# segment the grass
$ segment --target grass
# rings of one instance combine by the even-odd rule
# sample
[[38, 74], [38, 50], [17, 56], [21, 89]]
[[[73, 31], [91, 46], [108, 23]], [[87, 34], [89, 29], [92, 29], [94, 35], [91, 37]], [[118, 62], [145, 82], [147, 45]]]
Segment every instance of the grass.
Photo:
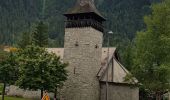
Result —
[[[30, 100], [32, 99], [27, 99], [15, 97], [11, 97], [5, 96], [5, 100]], [[4, 84], [0, 83], [0, 100], [2, 100], [2, 96], [1, 95], [3, 89], [3, 85]]]
[[[20, 98], [14, 97], [5, 97], [5, 100], [31, 100], [29, 99]], [[2, 100], [1, 96], [0, 95], [0, 100]]]

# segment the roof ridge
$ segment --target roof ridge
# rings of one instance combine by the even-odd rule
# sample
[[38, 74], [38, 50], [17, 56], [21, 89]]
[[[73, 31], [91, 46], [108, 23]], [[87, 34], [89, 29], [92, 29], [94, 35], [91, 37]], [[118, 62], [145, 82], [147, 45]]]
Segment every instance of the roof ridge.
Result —
[[74, 7], [68, 10], [65, 14], [65, 15], [74, 14], [89, 13], [94, 13], [99, 16], [103, 19], [105, 19], [100, 13], [97, 9], [94, 3], [94, 0], [77, 0], [77, 2]]

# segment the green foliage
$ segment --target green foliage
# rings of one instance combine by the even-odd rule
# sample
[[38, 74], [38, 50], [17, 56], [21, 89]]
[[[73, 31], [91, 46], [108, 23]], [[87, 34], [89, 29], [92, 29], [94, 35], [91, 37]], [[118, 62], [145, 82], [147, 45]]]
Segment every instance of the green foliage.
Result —
[[[126, 67], [129, 71], [132, 70], [133, 62], [133, 53], [134, 49], [133, 51], [134, 47], [133, 49], [134, 43], [130, 42], [129, 41], [128, 45], [127, 45], [124, 47], [122, 47], [123, 50], [119, 50], [119, 52], [121, 55], [122, 59], [121, 60]], [[123, 49], [123, 48], [124, 48], [125, 49]]]
[[2, 50], [0, 50], [0, 62], [4, 61], [7, 57], [8, 53]]
[[25, 48], [26, 46], [31, 45], [31, 34], [29, 32], [26, 32], [22, 33], [22, 35], [19, 42], [18, 41], [18, 46], [21, 48]]
[[32, 39], [33, 38], [32, 40], [33, 44], [41, 47], [47, 47], [48, 43], [48, 28], [46, 24], [42, 21], [40, 21], [37, 25], [34, 32], [33, 33]]
[[[0, 25], [0, 44], [15, 44], [19, 37], [19, 34], [30, 30], [30, 26], [34, 23], [35, 23], [42, 18], [42, 9], [44, 10], [43, 12], [44, 20], [49, 23], [49, 38], [53, 40], [56, 40], [59, 45], [50, 45], [56, 47], [61, 46], [59, 47], [63, 46], [64, 28], [64, 18], [62, 14], [66, 12], [68, 9], [74, 5], [76, 0], [46, 0], [45, 6], [43, 9], [43, 0], [25, 0], [21, 1], [19, 0], [11, 1], [5, 0], [1, 0], [0, 7], [1, 7], [0, 11], [1, 19], [2, 19]], [[127, 38], [131, 40], [135, 35], [136, 31], [141, 29], [144, 27], [143, 20], [142, 20], [144, 15], [148, 14], [150, 12], [150, 8], [149, 7], [151, 3], [151, 1], [161, 1], [159, 0], [96, 0], [96, 5], [99, 10], [107, 19], [107, 24], [105, 24], [105, 28], [112, 30], [116, 33], [120, 35], [116, 36], [113, 36], [112, 39], [117, 38], [119, 38], [122, 42], [123, 40], [122, 38], [126, 39]], [[116, 43], [117, 45], [117, 41], [113, 41], [115, 46]]]
[[17, 78], [18, 74], [18, 69], [17, 64], [16, 57], [14, 52], [10, 52], [10, 53], [5, 59], [0, 62], [0, 81], [4, 84], [3, 89], [2, 96], [2, 100], [4, 100], [5, 89], [7, 84], [14, 84], [18, 77]]
[[152, 6], [152, 10], [153, 10], [151, 15], [145, 17], [144, 19], [147, 27], [146, 31], [144, 31], [138, 32], [135, 43], [136, 44], [134, 56], [134, 66], [132, 71], [143, 85], [144, 88], [149, 90], [151, 94], [152, 93], [158, 95], [160, 95], [164, 93], [169, 89], [170, 89], [170, 52], [169, 54], [170, 48], [170, 22], [170, 14], [169, 16], [170, 10], [170, 2], [169, 0], [165, 0], [165, 1], [159, 4], [155, 4]]
[[54, 88], [55, 90], [57, 86], [62, 85], [62, 84], [67, 78], [66, 79], [67, 75], [65, 68], [67, 65], [67, 64], [60, 62], [60, 58], [55, 55], [56, 54], [49, 53], [43, 48], [37, 46], [31, 45], [22, 50], [21, 49], [18, 53], [18, 56], [20, 72], [20, 76], [17, 82], [17, 85], [24, 89], [36, 90], [40, 89], [43, 90], [54, 91]]
[[0, 64], [0, 78], [1, 82], [10, 84], [15, 83], [13, 82], [17, 79], [18, 67], [17, 66], [15, 53], [10, 52], [10, 53], [5, 60], [1, 61]]
[[[64, 18], [63, 13], [65, 13], [69, 8], [74, 6], [76, 0], [46, 0], [45, 6], [43, 6], [43, 0], [25, 0], [21, 1], [19, 0], [11, 1], [5, 0], [1, 0], [0, 7], [3, 9], [0, 9], [0, 13], [2, 21], [0, 24], [0, 44], [4, 44], [8, 45], [15, 44], [17, 40], [19, 40], [20, 33], [22, 33], [26, 31], [32, 31], [31, 27], [33, 23], [37, 23], [42, 17], [43, 16], [43, 20], [48, 23], [48, 31], [49, 35], [48, 46], [51, 47], [63, 47], [64, 41]], [[119, 54], [121, 58], [122, 62], [125, 66], [131, 66], [129, 61], [127, 61], [127, 56], [130, 55], [123, 50], [127, 50], [128, 53], [129, 52], [127, 48], [128, 44], [130, 40], [131, 42], [135, 36], [136, 31], [145, 28], [145, 26], [143, 20], [143, 16], [149, 14], [150, 12], [150, 6], [152, 2], [156, 2], [161, 0], [95, 0], [96, 2], [96, 6], [102, 14], [107, 20], [108, 21], [104, 23], [104, 27], [105, 27], [107, 32], [107, 30], [112, 30], [116, 35], [111, 36], [111, 42], [110, 46], [114, 46], [119, 47]], [[104, 35], [104, 46], [106, 46], [107, 42], [107, 36], [105, 36], [106, 32]], [[42, 8], [43, 10], [43, 15], [42, 13]]]
[[[52, 57], [51, 58], [51, 62], [50, 60], [49, 66], [51, 70], [50, 69], [51, 77], [52, 80], [54, 85], [53, 88], [54, 89], [56, 89], [62, 87], [64, 82], [67, 78], [67, 72], [65, 68], [65, 67], [69, 65], [65, 63], [63, 63], [60, 61], [60, 57], [59, 57], [52, 53], [51, 55]], [[53, 92], [56, 90], [52, 90]]]

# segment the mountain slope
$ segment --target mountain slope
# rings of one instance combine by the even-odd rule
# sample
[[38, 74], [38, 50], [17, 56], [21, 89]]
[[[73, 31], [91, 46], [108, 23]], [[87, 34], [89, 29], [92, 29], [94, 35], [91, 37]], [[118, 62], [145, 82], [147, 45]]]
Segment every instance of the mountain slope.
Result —
[[[10, 45], [11, 44], [16, 44], [17, 41], [20, 36], [21, 33], [25, 31], [32, 31], [32, 27], [38, 20], [42, 18], [48, 23], [49, 27], [50, 46], [58, 47], [59, 46], [63, 46], [64, 24], [64, 18], [62, 14], [69, 8], [74, 5], [74, 4], [76, 0], [46, 0], [46, 2], [44, 8], [45, 10], [43, 14], [43, 0], [1, 0], [0, 3], [0, 44]], [[107, 21], [105, 25], [106, 29], [111, 30], [115, 33], [111, 40], [112, 40], [111, 45], [127, 43], [125, 42], [133, 39], [137, 30], [141, 30], [145, 27], [143, 23], [143, 16], [149, 13], [150, 11], [150, 7], [149, 7], [153, 1], [145, 0], [96, 0], [96, 6], [107, 19]]]

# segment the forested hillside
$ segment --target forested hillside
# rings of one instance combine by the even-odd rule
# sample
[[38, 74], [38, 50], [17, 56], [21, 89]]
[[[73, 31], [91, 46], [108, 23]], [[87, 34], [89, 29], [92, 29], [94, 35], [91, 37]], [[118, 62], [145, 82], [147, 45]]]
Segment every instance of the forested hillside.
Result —
[[[35, 23], [39, 20], [43, 18], [47, 23], [49, 27], [49, 30], [50, 46], [57, 47], [63, 46], [64, 23], [64, 18], [62, 14], [69, 8], [74, 5], [76, 0], [0, 0], [0, 44], [11, 45], [13, 45], [17, 43], [21, 34], [26, 31], [32, 31], [32, 29]], [[105, 25], [106, 29], [111, 30], [114, 32], [114, 36], [112, 36], [112, 40], [111, 45], [128, 43], [127, 42], [127, 41], [132, 40], [134, 37], [137, 30], [140, 30], [144, 28], [143, 20], [143, 16], [149, 13], [150, 12], [150, 8], [151, 2], [157, 1], [159, 0], [96, 0], [96, 5], [97, 7], [100, 11], [107, 19], [107, 21]]]

